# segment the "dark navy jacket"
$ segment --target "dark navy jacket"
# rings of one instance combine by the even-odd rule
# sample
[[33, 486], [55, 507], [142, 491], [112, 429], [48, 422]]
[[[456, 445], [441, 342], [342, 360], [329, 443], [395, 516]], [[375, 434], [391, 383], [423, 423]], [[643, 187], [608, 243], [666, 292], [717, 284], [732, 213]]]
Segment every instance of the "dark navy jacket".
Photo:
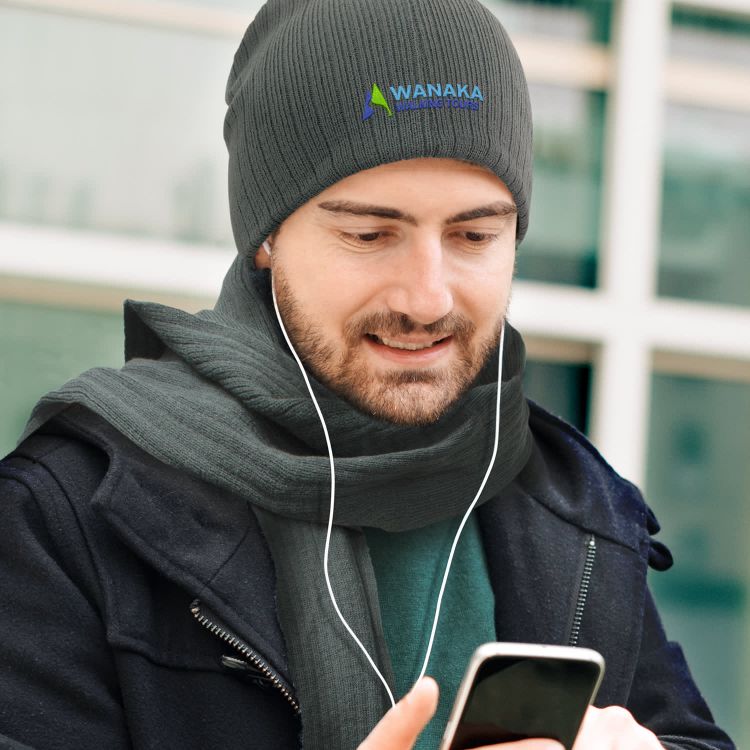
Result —
[[[96, 750], [194, 748], [285, 750], [298, 747], [299, 717], [275, 606], [275, 576], [268, 550], [248, 503], [153, 459], [83, 407], [71, 407], [30, 438], [0, 464], [0, 747]], [[496, 605], [497, 640], [584, 645], [602, 652], [608, 668], [596, 704], [625, 706], [669, 748], [726, 750], [735, 746], [715, 724], [691, 678], [679, 647], [667, 641], [646, 584], [647, 567], [665, 569], [671, 562], [668, 551], [650, 537], [659, 528], [636, 488], [617, 476], [580, 434], [532, 403], [531, 420], [536, 449], [520, 476], [498, 497], [480, 508], [480, 523]]]

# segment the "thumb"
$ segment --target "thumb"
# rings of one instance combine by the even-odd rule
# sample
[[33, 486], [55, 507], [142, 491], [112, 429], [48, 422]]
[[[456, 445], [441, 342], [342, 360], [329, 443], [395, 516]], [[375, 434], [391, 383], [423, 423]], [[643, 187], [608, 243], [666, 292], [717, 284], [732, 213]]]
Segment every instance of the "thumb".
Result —
[[386, 713], [367, 738], [360, 745], [358, 750], [411, 750], [417, 737], [435, 713], [438, 701], [438, 685], [431, 677], [425, 677], [418, 682], [399, 702]]

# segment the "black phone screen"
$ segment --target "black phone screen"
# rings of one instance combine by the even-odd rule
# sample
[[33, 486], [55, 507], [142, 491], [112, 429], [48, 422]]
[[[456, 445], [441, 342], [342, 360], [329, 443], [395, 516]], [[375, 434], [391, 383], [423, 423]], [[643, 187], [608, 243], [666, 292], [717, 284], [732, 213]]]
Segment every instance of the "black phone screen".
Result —
[[599, 674], [598, 665], [589, 662], [539, 657], [492, 657], [481, 663], [459, 722], [451, 750], [463, 750], [489, 744], [514, 741], [530, 738], [546, 738], [558, 740], [569, 750], [572, 746]]

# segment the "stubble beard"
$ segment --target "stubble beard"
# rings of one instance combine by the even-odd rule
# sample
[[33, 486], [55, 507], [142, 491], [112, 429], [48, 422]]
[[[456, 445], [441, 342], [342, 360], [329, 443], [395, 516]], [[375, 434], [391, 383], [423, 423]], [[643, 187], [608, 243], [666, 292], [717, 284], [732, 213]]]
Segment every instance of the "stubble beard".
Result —
[[[474, 341], [477, 327], [463, 315], [452, 313], [431, 324], [424, 326], [415, 323], [405, 315], [393, 312], [366, 314], [351, 321], [345, 326], [343, 352], [326, 339], [306, 319], [293, 295], [289, 284], [277, 267], [273, 273], [278, 306], [287, 332], [301, 360], [317, 379], [335, 393], [363, 412], [383, 420], [400, 425], [419, 426], [433, 423], [453, 405], [468, 389], [496, 349], [505, 315], [500, 316], [491, 334], [481, 341]], [[370, 331], [390, 337], [411, 333], [416, 330], [424, 331], [436, 339], [451, 335], [458, 355], [448, 366], [425, 369], [386, 369], [375, 371], [367, 365], [366, 355], [362, 351], [363, 339]]]

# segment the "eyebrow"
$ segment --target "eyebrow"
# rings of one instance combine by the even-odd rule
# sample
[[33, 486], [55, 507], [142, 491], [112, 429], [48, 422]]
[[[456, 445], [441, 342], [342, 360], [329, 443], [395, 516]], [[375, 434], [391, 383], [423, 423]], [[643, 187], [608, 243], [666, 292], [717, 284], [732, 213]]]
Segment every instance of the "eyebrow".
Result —
[[[325, 201], [317, 204], [319, 208], [332, 213], [359, 216], [372, 216], [402, 221], [415, 226], [419, 225], [417, 219], [413, 216], [394, 208], [343, 200], [341, 201]], [[454, 215], [445, 220], [444, 224], [449, 225], [487, 217], [502, 217], [515, 215], [518, 209], [512, 204], [501, 200], [493, 203], [464, 211]]]
[[517, 210], [515, 205], [502, 201], [461, 212], [447, 219], [445, 223], [450, 224], [459, 223], [485, 217], [503, 217], [516, 215]]

